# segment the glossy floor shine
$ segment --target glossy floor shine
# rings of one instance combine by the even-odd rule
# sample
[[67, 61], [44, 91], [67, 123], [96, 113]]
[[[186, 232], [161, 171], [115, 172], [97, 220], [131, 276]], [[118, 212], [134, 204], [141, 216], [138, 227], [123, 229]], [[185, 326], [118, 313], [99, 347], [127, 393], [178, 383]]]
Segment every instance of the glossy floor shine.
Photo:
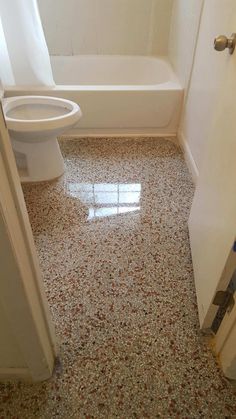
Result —
[[61, 146], [66, 164], [66, 174], [54, 183], [23, 186], [44, 277], [46, 290], [57, 332], [60, 349], [60, 360], [52, 380], [37, 385], [17, 384], [1, 385], [0, 418], [61, 418], [123, 418], [197, 418], [233, 418], [236, 413], [236, 399], [231, 385], [224, 379], [214, 358], [199, 331], [198, 320], [187, 228], [187, 221], [193, 193], [193, 186], [180, 149], [170, 141], [163, 139], [86, 139], [62, 141]]

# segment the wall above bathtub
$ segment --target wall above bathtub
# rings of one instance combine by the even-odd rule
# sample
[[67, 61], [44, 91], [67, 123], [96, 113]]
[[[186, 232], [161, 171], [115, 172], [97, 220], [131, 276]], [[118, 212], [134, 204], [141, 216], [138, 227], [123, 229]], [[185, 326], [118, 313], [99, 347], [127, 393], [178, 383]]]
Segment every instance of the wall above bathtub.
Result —
[[55, 0], [38, 0], [39, 7], [43, 25], [49, 49], [51, 55], [103, 54], [156, 55], [167, 55], [169, 34], [173, 0]]
[[189, 81], [193, 63], [195, 48], [197, 41], [198, 32], [199, 28], [203, 3], [204, 0], [174, 0], [173, 5], [169, 43], [169, 58], [179, 80], [183, 88], [187, 88]]

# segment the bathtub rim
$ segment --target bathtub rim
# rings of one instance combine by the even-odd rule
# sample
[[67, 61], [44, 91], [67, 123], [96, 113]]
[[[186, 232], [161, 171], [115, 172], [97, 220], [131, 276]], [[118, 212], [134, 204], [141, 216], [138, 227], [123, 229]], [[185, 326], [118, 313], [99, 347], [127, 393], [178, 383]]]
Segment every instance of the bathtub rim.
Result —
[[71, 92], [72, 91], [84, 91], [82, 92], [95, 91], [103, 92], [108, 91], [114, 92], [121, 91], [156, 91], [160, 90], [167, 91], [172, 90], [179, 91], [183, 91], [184, 89], [179, 80], [173, 68], [168, 56], [140, 55], [98, 55], [80, 55], [66, 56], [54, 55], [50, 57], [67, 58], [75, 59], [78, 57], [82, 58], [84, 57], [92, 59], [96, 57], [108, 59], [109, 58], [126, 58], [131, 60], [134, 59], [141, 59], [164, 62], [168, 66], [169, 76], [168, 80], [161, 83], [149, 84], [145, 83], [135, 84], [68, 84], [56, 84], [52, 86], [23, 85], [18, 86], [16, 85], [8, 85], [4, 86], [4, 92], [12, 94], [13, 91], [20, 92], [26, 91], [39, 92], [49, 91], [53, 93], [53, 91]]
[[[154, 64], [160, 66], [160, 69], [164, 65], [168, 73], [166, 80], [162, 82], [158, 81], [158, 67], [156, 70], [157, 80], [153, 83], [142, 82], [142, 80], [137, 83], [120, 83], [118, 84], [109, 82], [105, 84], [99, 83], [91, 83], [86, 85], [85, 83], [80, 84], [78, 83], [69, 84], [59, 83], [54, 83], [58, 86], [92, 86], [92, 87], [96, 86], [100, 87], [105, 86], [118, 86], [118, 88], [130, 86], [134, 87], [138, 86], [142, 86], [149, 87], [153, 89], [153, 86], [165, 85], [170, 82], [173, 82], [182, 87], [180, 82], [175, 71], [168, 55], [132, 55], [104, 54], [81, 54], [79, 55], [54, 55], [50, 56], [51, 61], [53, 70], [53, 60], [57, 61], [58, 60], [64, 60], [62, 59], [73, 61], [82, 60], [88, 60], [88, 66], [91, 59], [95, 64], [97, 60], [101, 62], [104, 61], [103, 65], [109, 66], [109, 61], [115, 60], [120, 64], [124, 61], [132, 62], [132, 61], [136, 62], [136, 66], [138, 61], [150, 62], [150, 65]], [[122, 72], [122, 65], [120, 69]], [[133, 68], [134, 72], [136, 67]]]
[[11, 95], [14, 91], [18, 93], [21, 92], [32, 92], [35, 94], [34, 92], [50, 92], [53, 96], [53, 92], [88, 92], [125, 92], [142, 91], [146, 92], [157, 91], [182, 91], [184, 90], [180, 83], [176, 81], [168, 81], [168, 82], [152, 85], [56, 85], [52, 87], [28, 85], [14, 86], [4, 86], [4, 96], [6, 96], [9, 92]]

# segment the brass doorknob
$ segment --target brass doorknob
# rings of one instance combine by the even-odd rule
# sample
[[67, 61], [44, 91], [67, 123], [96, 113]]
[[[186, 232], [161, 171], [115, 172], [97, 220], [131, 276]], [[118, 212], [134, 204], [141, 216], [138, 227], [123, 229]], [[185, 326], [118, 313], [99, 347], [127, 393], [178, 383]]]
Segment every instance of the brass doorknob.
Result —
[[233, 33], [230, 38], [225, 37], [227, 36], [221, 35], [214, 39], [214, 46], [215, 50], [219, 51], [223, 51], [227, 48], [229, 49], [229, 53], [232, 54], [234, 52], [236, 44], [236, 33]]

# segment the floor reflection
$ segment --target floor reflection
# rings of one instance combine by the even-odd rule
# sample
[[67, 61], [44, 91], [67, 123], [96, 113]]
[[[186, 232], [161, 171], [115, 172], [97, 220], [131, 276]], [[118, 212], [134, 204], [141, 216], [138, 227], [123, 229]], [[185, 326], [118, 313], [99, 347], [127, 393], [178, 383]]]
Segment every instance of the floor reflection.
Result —
[[97, 218], [109, 217], [132, 212], [140, 212], [141, 183], [93, 183], [95, 184], [87, 183], [68, 183], [68, 191], [69, 195], [80, 200], [86, 205], [88, 206], [88, 221]]

